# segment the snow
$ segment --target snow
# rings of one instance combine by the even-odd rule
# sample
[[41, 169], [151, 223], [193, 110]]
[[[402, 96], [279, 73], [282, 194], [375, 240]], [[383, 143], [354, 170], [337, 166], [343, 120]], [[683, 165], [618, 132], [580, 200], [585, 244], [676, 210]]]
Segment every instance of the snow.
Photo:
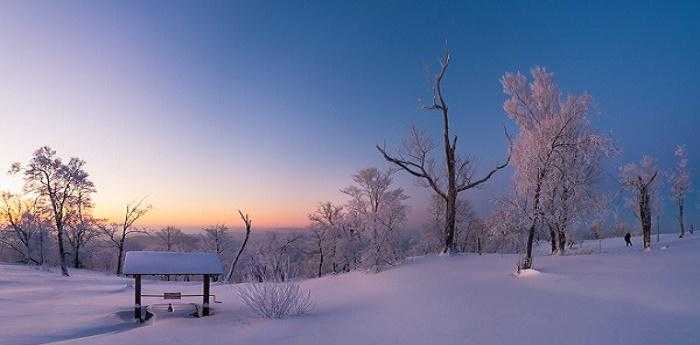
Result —
[[[143, 326], [132, 322], [133, 287], [128, 284], [132, 279], [73, 269], [73, 277], [61, 277], [60, 272], [19, 265], [0, 265], [0, 344], [93, 344], [98, 345], [135, 344], [252, 344], [261, 345], [290, 344], [552, 344], [695, 344], [700, 337], [700, 277], [697, 266], [700, 261], [700, 239], [693, 236], [680, 240], [664, 234], [651, 252], [642, 252], [640, 247], [626, 248], [621, 238], [602, 240], [600, 254], [598, 241], [587, 242], [577, 250], [591, 255], [535, 256], [535, 267], [540, 273], [518, 280], [512, 274], [518, 255], [497, 255], [431, 256], [412, 258], [402, 265], [378, 274], [357, 272], [304, 281], [301, 286], [311, 290], [316, 308], [308, 315], [281, 320], [269, 320], [255, 316], [242, 305], [235, 294], [235, 286], [214, 283], [212, 290], [223, 303], [213, 305], [214, 316], [199, 319], [188, 317], [189, 307], [176, 305], [174, 314], [158, 309], [154, 318]], [[144, 293], [168, 291], [200, 292], [201, 282], [168, 282], [148, 279], [144, 284]], [[145, 303], [161, 303], [159, 299], [148, 299]], [[193, 297], [190, 302], [202, 302]]]
[[124, 274], [223, 274], [223, 266], [218, 256], [212, 253], [196, 252], [181, 253], [177, 252], [149, 251], [130, 251], [126, 253], [124, 261]]
[[524, 269], [518, 274], [517, 275], [518, 278], [522, 278], [533, 277], [541, 274], [542, 273], [534, 269]]

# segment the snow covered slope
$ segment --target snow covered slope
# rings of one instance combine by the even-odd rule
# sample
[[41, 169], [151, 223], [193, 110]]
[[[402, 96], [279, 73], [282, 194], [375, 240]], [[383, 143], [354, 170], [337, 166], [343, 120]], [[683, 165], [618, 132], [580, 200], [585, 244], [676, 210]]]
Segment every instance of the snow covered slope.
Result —
[[[188, 310], [177, 310], [173, 313], [158, 312], [154, 320], [138, 327], [130, 320], [133, 290], [129, 280], [87, 271], [74, 271], [73, 277], [65, 278], [56, 273], [24, 266], [0, 265], [0, 344], [217, 344], [591, 344], [699, 344], [700, 337], [700, 238], [678, 240], [667, 234], [651, 253], [625, 247], [621, 239], [604, 240], [601, 244], [604, 253], [558, 257], [538, 256], [534, 264], [540, 273], [518, 278], [511, 276], [516, 255], [422, 257], [380, 274], [353, 273], [305, 281], [302, 286], [311, 289], [316, 306], [310, 315], [282, 320], [266, 320], [251, 315], [239, 302], [231, 286], [215, 284], [212, 289], [222, 303], [214, 305], [215, 315], [200, 319], [187, 317]], [[199, 292], [200, 283], [144, 281], [144, 292], [180, 291]], [[585, 243], [580, 252], [598, 251], [598, 242]]]

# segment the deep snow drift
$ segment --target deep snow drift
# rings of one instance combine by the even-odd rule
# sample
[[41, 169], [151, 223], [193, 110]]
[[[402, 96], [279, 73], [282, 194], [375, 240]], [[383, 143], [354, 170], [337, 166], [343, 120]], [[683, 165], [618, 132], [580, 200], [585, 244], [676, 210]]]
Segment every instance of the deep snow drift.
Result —
[[[302, 286], [311, 289], [316, 308], [309, 315], [282, 320], [267, 320], [254, 316], [241, 305], [231, 286], [214, 284], [212, 288], [221, 304], [214, 304], [215, 316], [199, 319], [188, 317], [189, 309], [181, 307], [172, 314], [160, 309], [153, 320], [140, 326], [130, 320], [134, 292], [129, 280], [92, 272], [74, 270], [70, 279], [38, 268], [0, 264], [0, 344], [39, 344], [51, 342], [69, 344], [425, 344], [697, 344], [700, 338], [700, 239], [693, 237], [679, 240], [666, 234], [651, 252], [642, 252], [638, 247], [625, 249], [623, 239], [609, 239], [602, 242], [603, 253], [597, 253], [599, 242], [587, 242], [580, 252], [597, 251], [593, 254], [535, 258], [536, 271], [516, 278], [512, 276], [516, 255], [431, 256], [412, 259], [403, 265], [378, 274], [356, 272], [305, 281]], [[200, 283], [168, 282], [144, 280], [144, 293], [169, 291], [200, 292]]]

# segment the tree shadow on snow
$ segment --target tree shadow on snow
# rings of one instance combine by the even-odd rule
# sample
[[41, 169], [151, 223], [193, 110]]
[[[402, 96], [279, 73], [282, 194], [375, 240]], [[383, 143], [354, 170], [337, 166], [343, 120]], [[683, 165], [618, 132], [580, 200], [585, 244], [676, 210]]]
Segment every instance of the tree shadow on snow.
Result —
[[124, 310], [105, 317], [98, 323], [75, 328], [62, 330], [59, 332], [51, 334], [45, 334], [31, 337], [27, 339], [22, 339], [19, 343], [27, 345], [36, 345], [69, 340], [75, 340], [98, 335], [118, 333], [139, 327], [139, 324], [133, 319], [133, 310]]

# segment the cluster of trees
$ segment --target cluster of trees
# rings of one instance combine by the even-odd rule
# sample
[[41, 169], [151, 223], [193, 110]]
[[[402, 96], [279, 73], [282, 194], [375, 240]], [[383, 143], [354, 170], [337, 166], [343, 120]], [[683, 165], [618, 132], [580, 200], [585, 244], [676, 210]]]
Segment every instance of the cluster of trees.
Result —
[[[9, 174], [22, 174], [24, 181], [23, 194], [2, 193], [0, 205], [0, 259], [35, 264], [56, 264], [68, 276], [68, 265], [121, 273], [124, 251], [136, 249], [179, 251], [205, 250], [217, 253], [226, 264], [226, 281], [286, 281], [293, 276], [311, 277], [360, 269], [377, 270], [396, 264], [407, 256], [441, 252], [499, 252], [522, 253], [521, 268], [531, 268], [533, 264], [533, 245], [543, 240], [548, 241], [553, 255], [561, 255], [575, 242], [576, 232], [583, 232], [594, 238], [602, 238], [607, 227], [617, 236], [633, 231], [610, 212], [620, 193], [604, 193], [601, 187], [604, 160], [619, 153], [612, 140], [591, 125], [592, 96], [585, 94], [563, 96], [551, 72], [538, 66], [532, 69], [530, 79], [519, 73], [507, 73], [500, 79], [506, 99], [502, 108], [518, 130], [513, 138], [506, 130], [507, 148], [504, 161], [478, 177], [473, 158], [457, 151], [457, 136], [450, 131], [450, 113], [443, 85], [450, 62], [450, 53], [445, 53], [432, 86], [433, 103], [425, 108], [440, 115], [442, 134], [437, 145], [423, 132], [413, 127], [401, 149], [391, 151], [385, 145], [376, 147], [391, 168], [386, 170], [372, 167], [357, 171], [348, 187], [339, 189], [346, 198], [343, 202], [322, 201], [308, 216], [311, 225], [304, 231], [253, 232], [250, 216], [239, 211], [245, 231], [235, 231], [223, 223], [206, 227], [199, 233], [187, 233], [169, 226], [155, 232], [136, 225], [152, 208], [144, 200], [126, 205], [122, 220], [111, 221], [94, 217], [92, 197], [97, 191], [85, 169], [85, 162], [77, 158], [62, 160], [49, 146], [38, 149], [27, 164], [12, 164]], [[655, 157], [644, 155], [639, 163], [629, 163], [620, 168], [617, 181], [639, 223], [645, 249], [651, 247], [652, 222], [659, 209], [663, 181], [669, 182], [670, 197], [676, 204], [680, 238], [685, 237], [684, 204], [691, 187], [686, 149], [680, 145], [674, 152], [677, 163], [670, 173], [665, 173], [658, 168]], [[416, 178], [432, 195], [428, 219], [418, 231], [409, 231], [406, 226], [407, 208], [405, 191], [394, 183], [394, 175], [402, 171]], [[494, 210], [480, 218], [472, 209], [466, 192], [484, 184], [509, 164], [515, 170], [510, 191], [494, 200]]]
[[[121, 273], [121, 262], [128, 238], [140, 230], [134, 229], [134, 223], [150, 210], [150, 206], [144, 205], [140, 202], [135, 205], [127, 205], [124, 223], [110, 223], [106, 220], [97, 218], [92, 215], [93, 204], [92, 195], [97, 191], [85, 168], [85, 162], [77, 158], [71, 158], [65, 162], [51, 147], [40, 147], [33, 155], [27, 164], [13, 163], [9, 171], [11, 175], [22, 174], [24, 182], [23, 192], [16, 194], [2, 191], [1, 218], [3, 222], [0, 233], [0, 242], [22, 262], [38, 264], [56, 264], [60, 266], [63, 275], [69, 276], [68, 265], [81, 269], [92, 256], [105, 257], [107, 252], [114, 252], [119, 259], [116, 261], [117, 273]], [[99, 241], [102, 245], [94, 246]]]
[[339, 206], [329, 201], [321, 203], [309, 216], [316, 246], [315, 251], [318, 256], [318, 277], [327, 272], [345, 272], [359, 268], [377, 269], [397, 262], [402, 259], [405, 251], [400, 248], [400, 231], [405, 222], [407, 208], [404, 202], [408, 198], [403, 189], [394, 186], [391, 170], [383, 171], [376, 168], [366, 168], [353, 175], [353, 184], [341, 190], [349, 198], [345, 204]]
[[[442, 146], [445, 155], [440, 159], [433, 156], [434, 142], [414, 127], [402, 150], [395, 154], [389, 153], [386, 147], [376, 147], [387, 161], [420, 180], [436, 195], [436, 206], [434, 215], [442, 220], [433, 235], [442, 238], [444, 242], [443, 252], [462, 251], [470, 247], [456, 248], [457, 218], [461, 203], [467, 205], [466, 198], [460, 200], [461, 193], [488, 181], [498, 171], [511, 163], [515, 172], [510, 193], [496, 200], [494, 212], [483, 220], [475, 220], [468, 210], [461, 211], [468, 220], [464, 235], [473, 237], [463, 243], [474, 243], [477, 253], [485, 250], [518, 252], [524, 255], [517, 267], [530, 269], [533, 265], [533, 245], [542, 238], [549, 239], [553, 255], [561, 255], [574, 243], [572, 236], [576, 229], [588, 228], [593, 238], [603, 237], [603, 222], [618, 218], [610, 215], [610, 204], [617, 198], [600, 190], [604, 159], [616, 155], [618, 151], [610, 138], [594, 128], [590, 122], [592, 97], [588, 94], [563, 96], [552, 74], [542, 67], [534, 67], [531, 72], [531, 80], [519, 73], [506, 73], [501, 80], [506, 99], [503, 105], [504, 112], [517, 126], [517, 135], [512, 139], [506, 130], [509, 147], [507, 159], [480, 178], [475, 178], [472, 160], [457, 154], [457, 137], [450, 133], [449, 109], [445, 99], [443, 81], [450, 62], [450, 55], [448, 51], [442, 59], [433, 84], [433, 104], [425, 108], [442, 114]], [[618, 183], [627, 194], [628, 204], [639, 221], [645, 249], [651, 248], [652, 213], [659, 211], [659, 172], [654, 158], [645, 155], [639, 164], [627, 164], [620, 168]], [[681, 237], [685, 235], [684, 215], [684, 202], [691, 185], [686, 150], [680, 146], [674, 151], [678, 162], [674, 172], [668, 175], [672, 197], [678, 206], [678, 219]], [[615, 227], [618, 232], [626, 227], [618, 222]]]

